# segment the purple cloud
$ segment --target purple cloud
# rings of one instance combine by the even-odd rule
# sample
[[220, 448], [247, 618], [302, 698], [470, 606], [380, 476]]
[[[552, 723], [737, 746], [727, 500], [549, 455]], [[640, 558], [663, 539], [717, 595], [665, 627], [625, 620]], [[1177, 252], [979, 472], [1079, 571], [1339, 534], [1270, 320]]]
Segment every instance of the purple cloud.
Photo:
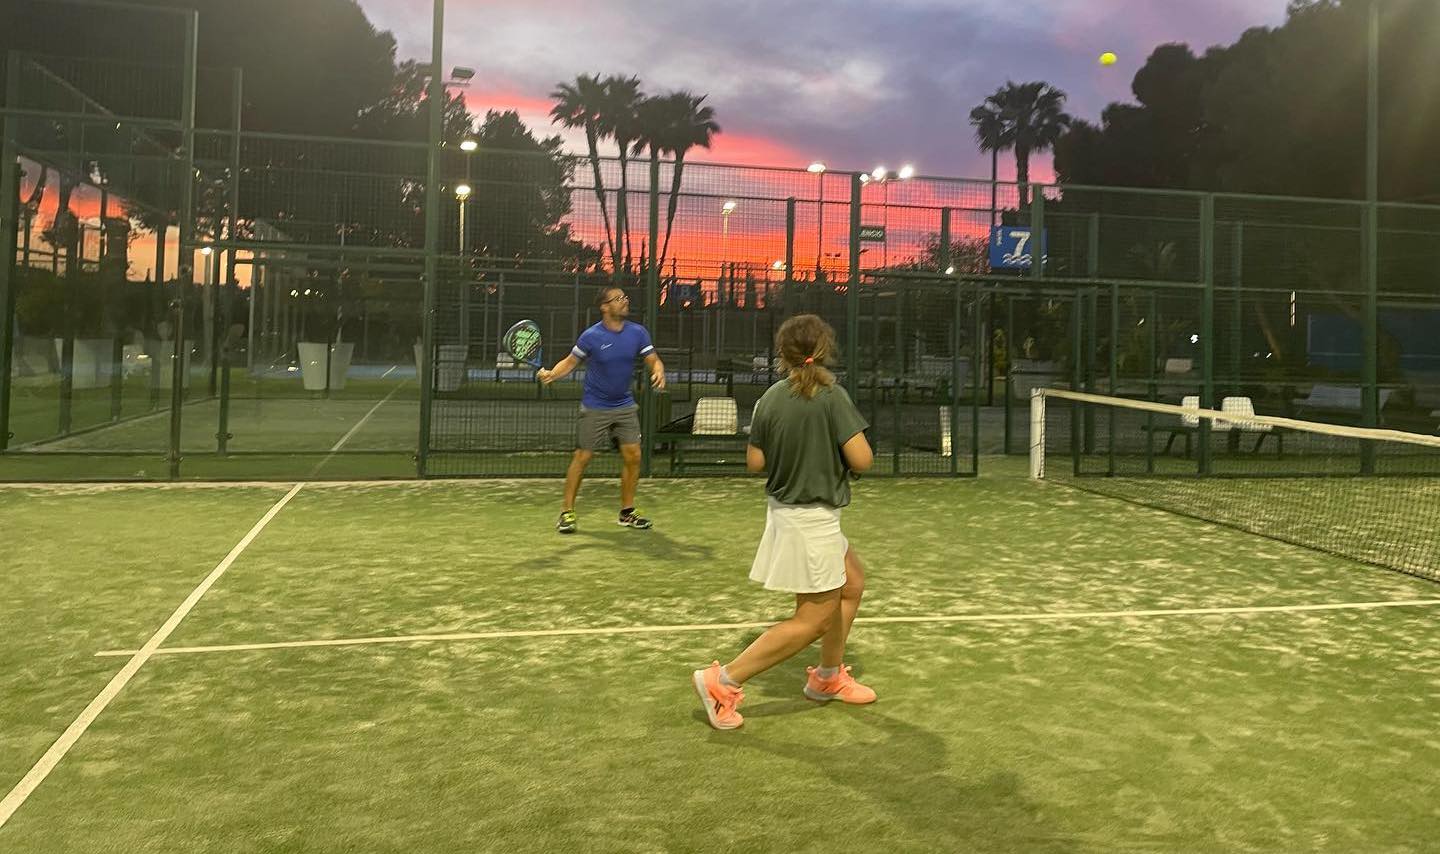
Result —
[[[975, 149], [967, 117], [970, 108], [1007, 80], [1046, 80], [1069, 92], [1071, 113], [1093, 119], [1108, 101], [1130, 100], [1129, 81], [1155, 45], [1182, 40], [1197, 50], [1232, 41], [1248, 27], [1282, 23], [1287, 0], [1211, 0], [1199, 5], [1157, 0], [850, 0], [826, 4], [741, 0], [720, 4], [681, 0], [664, 4], [627, 0], [583, 4], [572, 0], [448, 0], [446, 64], [471, 66], [478, 70], [471, 103], [498, 108], [509, 94], [532, 124], [543, 122], [535, 108], [557, 81], [587, 72], [637, 74], [652, 91], [685, 88], [709, 94], [727, 133], [768, 142], [731, 150], [794, 154], [797, 167], [816, 157], [839, 169], [868, 169], [879, 163], [914, 162], [927, 174], [984, 175], [990, 164]], [[363, 0], [364, 9], [377, 26], [395, 32], [402, 57], [428, 57], [430, 0]], [[1095, 60], [1107, 49], [1121, 56], [1118, 65], [1104, 69]]]

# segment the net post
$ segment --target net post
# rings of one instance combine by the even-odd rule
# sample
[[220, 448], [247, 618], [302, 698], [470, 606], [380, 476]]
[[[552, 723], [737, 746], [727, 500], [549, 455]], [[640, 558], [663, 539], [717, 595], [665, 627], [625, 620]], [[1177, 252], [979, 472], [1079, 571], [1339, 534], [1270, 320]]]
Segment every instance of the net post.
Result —
[[[1112, 396], [1118, 396], [1118, 373], [1120, 317], [1120, 291], [1118, 282], [1112, 282], [1110, 288], [1110, 310], [1109, 387], [1107, 393]], [[1109, 476], [1114, 476], [1116, 472], [1115, 462], [1116, 444], [1116, 413], [1112, 408], [1109, 413], [1107, 428], [1107, 472]]]
[[[1083, 358], [1085, 391], [1092, 394], [1096, 393], [1095, 383], [1096, 369], [1095, 363], [1098, 347], [1098, 333], [1099, 313], [1098, 302], [1099, 288], [1091, 285], [1087, 290], [1088, 301], [1086, 318], [1085, 343]], [[1084, 429], [1084, 453], [1089, 454], [1095, 453], [1095, 413], [1092, 407], [1087, 406], [1085, 410]]]
[[[1072, 312], [1072, 370], [1071, 391], [1081, 391], [1082, 368], [1081, 363], [1082, 346], [1081, 339], [1083, 332], [1082, 314], [1084, 310], [1085, 298], [1085, 290], [1077, 290], [1074, 297]], [[1074, 476], [1079, 477], [1081, 470], [1081, 420], [1084, 414], [1078, 401], [1070, 400], [1071, 415], [1070, 422], [1072, 466]]]
[[[1201, 313], [1202, 383], [1200, 404], [1202, 409], [1214, 409], [1214, 317], [1215, 295], [1214, 222], [1214, 194], [1206, 194], [1200, 198], [1201, 282], [1203, 286]], [[1209, 420], [1201, 418], [1197, 432], [1199, 473], [1206, 476], [1212, 472], [1210, 441], [1211, 427]]]
[[[1380, 0], [1373, 0], [1369, 5], [1367, 20], [1367, 43], [1366, 196], [1364, 239], [1365, 263], [1364, 271], [1365, 287], [1363, 335], [1362, 425], [1374, 428], [1379, 423], [1378, 382], [1378, 218], [1379, 168]], [[1374, 474], [1375, 451], [1373, 442], [1361, 442], [1361, 474]]]
[[1043, 479], [1045, 471], [1046, 426], [1045, 421], [1045, 389], [1034, 387], [1031, 391], [1030, 406], [1030, 430], [1029, 475], [1031, 479]]
[[[1363, 301], [1362, 414], [1361, 425], [1372, 429], [1379, 425], [1378, 361], [1378, 206], [1372, 197], [1363, 210], [1363, 240], [1365, 257], [1363, 274], [1365, 291]], [[1375, 449], [1373, 441], [1361, 441], [1360, 470], [1362, 474], [1373, 474], [1375, 469]]]
[[1239, 395], [1244, 393], [1241, 377], [1243, 362], [1243, 274], [1244, 222], [1235, 222], [1234, 227], [1231, 264], [1232, 296], [1231, 342], [1231, 394]]

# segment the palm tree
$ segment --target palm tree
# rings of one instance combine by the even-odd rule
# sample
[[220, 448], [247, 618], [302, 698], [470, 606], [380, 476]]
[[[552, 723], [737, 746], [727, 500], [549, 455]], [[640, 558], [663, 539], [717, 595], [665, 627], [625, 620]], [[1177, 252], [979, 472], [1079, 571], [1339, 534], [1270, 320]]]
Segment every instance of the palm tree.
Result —
[[706, 96], [696, 96], [686, 90], [648, 99], [641, 102], [639, 112], [643, 136], [636, 144], [636, 154], [646, 147], [650, 150], [652, 160], [656, 160], [663, 152], [674, 156], [671, 186], [667, 207], [664, 242], [659, 257], [660, 269], [664, 268], [681, 190], [685, 157], [694, 147], [709, 148], [714, 135], [722, 131], [714, 119], [714, 109], [703, 105]]
[[1001, 151], [1008, 150], [1013, 146], [1013, 136], [1000, 111], [988, 102], [976, 107], [970, 113], [971, 124], [975, 127], [976, 139], [981, 151], [990, 153], [992, 161], [991, 185], [990, 224], [993, 229], [997, 205], [998, 156]]
[[640, 132], [638, 106], [643, 99], [638, 78], [610, 75], [602, 83], [604, 93], [600, 104], [598, 124], [601, 136], [611, 136], [619, 148], [620, 181], [616, 217], [616, 253], [624, 247], [624, 270], [632, 270], [632, 251], [629, 237], [628, 216], [628, 166], [631, 149]]
[[79, 221], [70, 206], [73, 193], [80, 186], [80, 177], [67, 170], [57, 170], [58, 181], [56, 210], [50, 225], [41, 234], [41, 238], [47, 242], [56, 254], [52, 256], [52, 261], [63, 251], [66, 261], [66, 275], [72, 275], [76, 272], [75, 265], [80, 236]]
[[1029, 159], [1032, 153], [1050, 149], [1071, 124], [1072, 118], [1062, 110], [1067, 96], [1064, 92], [1046, 83], [1037, 81], [1020, 84], [1008, 82], [970, 114], [980, 133], [979, 122], [999, 121], [1001, 131], [995, 137], [1003, 144], [1008, 140], [1007, 148], [1013, 148], [1016, 158], [1021, 210], [1029, 207]]
[[601, 135], [601, 114], [605, 100], [605, 88], [597, 75], [580, 75], [571, 83], [561, 83], [550, 95], [557, 100], [550, 113], [553, 122], [568, 128], [580, 127], [585, 131], [594, 184], [594, 188], [604, 223], [606, 247], [613, 261], [613, 270], [618, 272], [620, 268], [620, 254], [612, 232], [598, 150], [598, 142]]
[[[673, 135], [672, 118], [669, 114], [665, 96], [648, 96], [639, 101], [636, 106], [636, 137], [632, 145], [631, 154], [637, 157], [648, 151], [651, 166], [650, 175], [658, 175], [658, 166], [661, 156], [671, 151], [671, 139]], [[652, 187], [652, 192], [658, 192], [658, 188]], [[641, 265], [645, 265], [645, 259], [641, 258]]]
[[28, 250], [33, 221], [39, 210], [48, 183], [49, 169], [41, 164], [39, 174], [29, 197], [20, 202], [20, 215], [22, 222], [22, 234], [26, 251], [26, 260], [28, 261]]

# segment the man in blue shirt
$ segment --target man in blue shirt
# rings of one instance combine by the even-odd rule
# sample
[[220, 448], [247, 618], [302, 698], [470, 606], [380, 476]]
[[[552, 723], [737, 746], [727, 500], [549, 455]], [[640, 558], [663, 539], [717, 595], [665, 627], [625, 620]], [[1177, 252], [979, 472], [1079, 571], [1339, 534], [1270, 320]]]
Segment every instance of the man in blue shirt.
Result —
[[577, 432], [577, 446], [567, 472], [563, 508], [556, 525], [559, 533], [573, 533], [577, 526], [574, 507], [583, 475], [595, 452], [617, 441], [622, 458], [621, 507], [617, 523], [622, 526], [640, 529], [650, 528], [652, 523], [635, 511], [634, 498], [638, 482], [641, 457], [638, 406], [630, 389], [636, 358], [642, 358], [649, 369], [651, 385], [658, 390], [665, 387], [664, 367], [644, 327], [628, 321], [629, 301], [622, 288], [603, 286], [596, 300], [603, 319], [583, 332], [567, 357], [551, 369], [541, 369], [537, 376], [544, 384], [566, 377], [584, 361], [587, 366]]

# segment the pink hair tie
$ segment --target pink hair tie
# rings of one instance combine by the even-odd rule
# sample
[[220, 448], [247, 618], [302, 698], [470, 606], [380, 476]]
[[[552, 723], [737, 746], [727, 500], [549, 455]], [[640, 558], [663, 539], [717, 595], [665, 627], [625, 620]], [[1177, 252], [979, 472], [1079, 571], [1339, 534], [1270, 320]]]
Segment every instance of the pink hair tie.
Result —
[[809, 365], [813, 364], [815, 360], [813, 356], [807, 357], [804, 361], [804, 365]]

